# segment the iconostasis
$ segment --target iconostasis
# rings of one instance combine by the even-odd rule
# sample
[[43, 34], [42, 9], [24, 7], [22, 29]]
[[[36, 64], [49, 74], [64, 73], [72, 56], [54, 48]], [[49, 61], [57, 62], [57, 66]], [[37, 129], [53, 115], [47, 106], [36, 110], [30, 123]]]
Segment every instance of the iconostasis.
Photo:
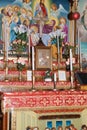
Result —
[[[46, 80], [59, 80], [59, 77], [63, 82], [67, 78], [68, 82], [70, 78], [70, 76], [66, 77], [61, 77], [61, 75], [67, 75], [66, 72], [69, 73], [70, 71], [77, 70], [82, 67], [82, 55], [81, 50], [78, 44], [80, 37], [79, 39], [79, 34], [77, 28], [77, 22], [82, 20], [78, 18], [80, 17], [80, 15], [78, 11], [79, 3], [79, 1], [61, 0], [55, 1], [57, 0], [48, 0], [50, 1], [42, 0], [39, 1], [35, 0], [7, 0], [4, 2], [1, 0], [0, 3], [0, 18], [1, 16], [0, 23], [1, 21], [0, 28], [0, 46], [1, 64], [0, 66], [1, 70], [5, 69], [6, 73], [6, 77], [7, 75], [9, 70], [15, 71], [15, 70], [19, 71], [28, 70], [36, 70], [45, 71], [45, 75], [41, 79], [41, 76], [37, 77], [36, 78], [37, 81], [40, 80], [47, 78]], [[62, 70], [62, 72], [58, 72], [56, 77], [55, 72], [59, 71], [57, 70]], [[84, 21], [82, 17], [83, 24], [84, 22], [84, 27], [86, 28]], [[51, 74], [51, 70], [53, 74], [52, 76]], [[16, 76], [14, 80], [17, 80]], [[58, 78], [59, 73], [61, 74]], [[27, 77], [25, 74], [26, 79], [27, 81]], [[11, 77], [10, 81], [13, 78]], [[54, 75], [54, 79], [53, 79], [53, 75]], [[49, 76], [51, 79], [48, 78]], [[29, 74], [30, 76], [30, 71]]]

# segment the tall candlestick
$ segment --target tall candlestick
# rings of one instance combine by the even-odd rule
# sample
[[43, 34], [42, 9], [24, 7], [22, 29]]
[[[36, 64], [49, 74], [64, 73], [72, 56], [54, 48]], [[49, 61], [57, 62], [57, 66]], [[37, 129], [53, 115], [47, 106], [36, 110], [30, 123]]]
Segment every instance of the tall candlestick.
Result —
[[56, 73], [54, 73], [54, 82], [56, 82]]
[[29, 51], [29, 55], [30, 53], [30, 34], [28, 37], [28, 41]]
[[30, 33], [28, 36], [28, 55], [29, 67], [30, 69]]
[[57, 78], [56, 77], [56, 73], [54, 73], [54, 89], [52, 90], [56, 91], [56, 84]]
[[32, 70], [34, 70], [34, 46], [32, 46]]
[[73, 89], [73, 72], [72, 59], [72, 49], [70, 49], [70, 66], [71, 78], [71, 89]]
[[70, 71], [74, 70], [73, 69], [72, 64], [72, 49], [70, 49]]
[[79, 53], [80, 57], [79, 55], [80, 59], [80, 69], [82, 72], [82, 60], [81, 49], [81, 41], [80, 39], [79, 46], [79, 51], [80, 55]]
[[80, 45], [79, 47], [80, 43], [79, 32], [79, 28], [78, 30], [78, 64], [80, 61], [79, 62], [80, 58], [80, 48], [79, 50]]
[[34, 64], [34, 46], [32, 46], [32, 91], [35, 91], [34, 84], [35, 84], [35, 80], [34, 69], [35, 71]]
[[59, 53], [60, 55], [59, 50], [59, 36], [57, 34], [57, 44], [58, 56], [58, 69], [59, 67], [59, 60], [60, 56]]

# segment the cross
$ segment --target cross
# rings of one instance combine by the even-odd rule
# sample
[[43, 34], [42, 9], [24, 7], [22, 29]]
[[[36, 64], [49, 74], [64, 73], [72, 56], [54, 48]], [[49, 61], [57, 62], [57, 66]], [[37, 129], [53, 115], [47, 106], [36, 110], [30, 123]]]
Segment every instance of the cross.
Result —
[[40, 35], [40, 39], [42, 37], [42, 33], [43, 27], [45, 22], [48, 21], [48, 18], [45, 18], [41, 16], [37, 17], [32, 18], [37, 21], [39, 21], [40, 25], [39, 31]]

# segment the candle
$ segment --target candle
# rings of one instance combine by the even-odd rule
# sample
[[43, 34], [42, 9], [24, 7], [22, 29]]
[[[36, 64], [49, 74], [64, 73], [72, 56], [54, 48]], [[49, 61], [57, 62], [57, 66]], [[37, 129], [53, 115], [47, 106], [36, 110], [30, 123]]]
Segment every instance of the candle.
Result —
[[32, 70], [34, 70], [34, 46], [32, 46]]
[[30, 35], [29, 33], [28, 40], [28, 54], [29, 58], [28, 56], [29, 63], [29, 67], [30, 65]]
[[81, 41], [80, 39], [79, 45], [79, 49], [80, 61], [80, 67], [82, 67], [82, 61], [81, 50]]
[[54, 82], [56, 82], [56, 73], [54, 73]]
[[79, 28], [78, 31], [78, 64], [80, 59], [79, 60], [80, 51], [80, 47], [79, 49], [80, 45], [79, 47], [80, 43], [79, 34]]
[[71, 72], [73, 68], [72, 65], [72, 49], [70, 49], [70, 70]]
[[73, 89], [73, 72], [72, 69], [73, 71], [72, 62], [72, 49], [70, 49], [70, 65], [71, 77], [71, 86]]
[[58, 57], [58, 70], [59, 68], [59, 63], [60, 59], [59, 61], [60, 57], [59, 48], [59, 36], [57, 34], [57, 45]]
[[30, 54], [30, 34], [28, 37], [28, 41], [29, 49], [29, 56]]

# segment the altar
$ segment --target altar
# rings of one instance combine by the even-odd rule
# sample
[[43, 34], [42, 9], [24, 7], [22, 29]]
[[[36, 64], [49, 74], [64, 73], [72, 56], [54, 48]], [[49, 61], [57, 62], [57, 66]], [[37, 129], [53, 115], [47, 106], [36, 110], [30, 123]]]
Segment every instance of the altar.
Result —
[[[69, 124], [74, 124], [77, 129], [81, 129], [81, 124], [87, 124], [87, 82], [84, 83], [79, 77], [78, 74], [79, 72], [87, 74], [87, 51], [86, 38], [87, 34], [86, 30], [87, 30], [85, 19], [85, 9], [80, 11], [79, 10], [78, 6], [82, 5], [84, 7], [86, 1], [81, 3], [79, 0], [72, 0], [64, 1], [58, 0], [58, 4], [56, 0], [47, 1], [41, 0], [19, 0], [14, 2], [14, 1], [7, 1], [4, 5], [2, 8], [0, 5], [0, 31], [1, 29], [0, 36], [0, 130], [27, 130], [26, 128], [29, 126], [33, 128], [35, 127], [43, 130], [47, 127], [51, 129], [54, 126], [57, 130], [60, 125], [65, 129], [65, 127], [71, 125]], [[87, 76], [83, 79], [86, 81]], [[82, 16], [80, 20], [80, 12]], [[83, 33], [85, 34], [83, 37]]]
[[[63, 119], [70, 120], [75, 124], [75, 126], [79, 128], [80, 127], [80, 123], [87, 123], [86, 120], [87, 117], [85, 113], [87, 113], [87, 91], [78, 91], [74, 90], [74, 91], [67, 90], [65, 91], [26, 91], [20, 92], [16, 91], [12, 92], [2, 92], [1, 95], [1, 107], [3, 114], [3, 119], [4, 123], [3, 128], [4, 130], [8, 129], [5, 127], [8, 125], [9, 129], [13, 130], [24, 129], [28, 126], [36, 127], [37, 126], [40, 128], [44, 129], [46, 125], [46, 122], [50, 120], [51, 121], [52, 119], [53, 125], [56, 120], [65, 120]], [[41, 126], [42, 122], [44, 123], [43, 127]], [[7, 124], [7, 122], [11, 122], [10, 124]], [[19, 121], [20, 119], [20, 123], [18, 123]], [[79, 125], [78, 123], [79, 121]]]

